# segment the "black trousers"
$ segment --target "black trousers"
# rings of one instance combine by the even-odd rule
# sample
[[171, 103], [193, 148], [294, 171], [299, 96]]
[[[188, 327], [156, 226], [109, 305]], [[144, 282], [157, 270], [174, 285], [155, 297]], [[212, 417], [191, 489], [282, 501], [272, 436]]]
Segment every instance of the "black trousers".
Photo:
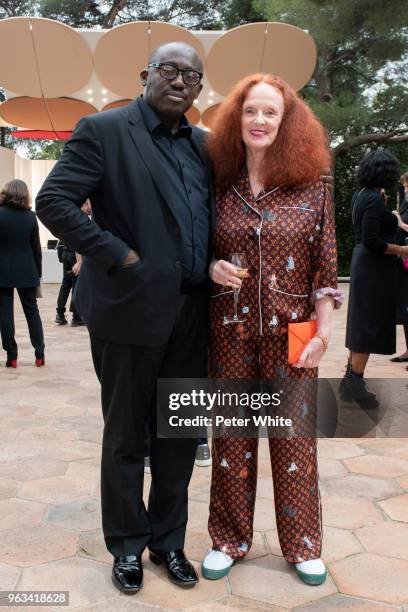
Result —
[[[28, 288], [17, 288], [24, 313], [28, 326], [31, 343], [35, 350], [35, 356], [41, 359], [44, 355], [44, 339], [42, 323], [37, 305], [36, 292], [36, 287]], [[16, 359], [18, 354], [18, 350], [15, 338], [14, 309], [14, 288], [0, 288], [0, 328], [3, 348], [7, 353], [7, 359]]]
[[[91, 346], [95, 370], [101, 384], [102, 407], [104, 422], [101, 475], [102, 521], [106, 547], [115, 556], [140, 553], [147, 547], [161, 551], [183, 548], [188, 515], [188, 487], [193, 469], [197, 440], [157, 438], [156, 411], [156, 378], [189, 378], [206, 376], [207, 321], [208, 303], [204, 292], [199, 289], [192, 294], [180, 296], [177, 319], [169, 341], [161, 347], [115, 344], [98, 339], [91, 334]], [[151, 484], [148, 507], [143, 503], [145, 425], [149, 425]]]
[[[147, 425], [146, 430], [144, 444], [144, 457], [148, 457], [150, 456], [150, 452], [149, 447], [150, 449], [149, 438], [149, 428]], [[201, 437], [203, 438], [198, 438], [196, 441], [197, 446], [202, 445], [208, 445], [208, 437]]]
[[[66, 310], [66, 306], [70, 292], [74, 291], [77, 279], [77, 277], [72, 272], [72, 268], [70, 267], [64, 262], [63, 265], [63, 277], [58, 296], [57, 301], [57, 313], [63, 315]], [[72, 294], [71, 296], [70, 311], [72, 312], [74, 318], [80, 318], [80, 315], [75, 306], [72, 300]]]

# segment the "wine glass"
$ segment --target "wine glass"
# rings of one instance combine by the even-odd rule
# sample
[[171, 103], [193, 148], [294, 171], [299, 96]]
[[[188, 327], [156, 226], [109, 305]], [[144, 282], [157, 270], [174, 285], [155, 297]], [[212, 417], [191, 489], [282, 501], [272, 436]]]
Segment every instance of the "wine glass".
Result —
[[[244, 253], [231, 253], [229, 256], [228, 261], [236, 267], [235, 274], [233, 275], [242, 280], [249, 276], [248, 269], [248, 265], [246, 257]], [[235, 286], [233, 290], [234, 306], [234, 313], [232, 318], [228, 318], [227, 316], [224, 316], [224, 324], [236, 323], [240, 323], [245, 322], [246, 318], [238, 318], [238, 303], [241, 287], [235, 288]]]

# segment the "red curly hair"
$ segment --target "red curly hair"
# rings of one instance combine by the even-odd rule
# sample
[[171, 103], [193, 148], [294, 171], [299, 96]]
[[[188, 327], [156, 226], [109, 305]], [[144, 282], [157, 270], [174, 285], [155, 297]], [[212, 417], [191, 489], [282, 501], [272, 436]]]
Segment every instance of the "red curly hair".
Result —
[[284, 102], [284, 113], [276, 139], [266, 151], [261, 176], [265, 187], [272, 187], [278, 185], [294, 186], [319, 180], [322, 173], [331, 167], [327, 138], [325, 130], [312, 111], [283, 79], [274, 75], [257, 73], [240, 80], [220, 106], [211, 125], [211, 132], [208, 138], [207, 147], [214, 169], [216, 184], [220, 189], [227, 189], [236, 182], [245, 162], [245, 148], [241, 134], [242, 108], [248, 92], [254, 85], [264, 82], [276, 88], [282, 93]]

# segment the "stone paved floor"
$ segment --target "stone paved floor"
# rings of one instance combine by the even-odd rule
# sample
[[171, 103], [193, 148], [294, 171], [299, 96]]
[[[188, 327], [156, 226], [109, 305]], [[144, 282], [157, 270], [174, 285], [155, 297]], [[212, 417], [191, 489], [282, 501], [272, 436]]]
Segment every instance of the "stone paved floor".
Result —
[[[18, 305], [17, 336], [21, 347], [18, 370], [0, 369], [0, 590], [70, 590], [70, 609], [87, 611], [176, 610], [227, 612], [238, 610], [300, 610], [304, 611], [351, 610], [374, 612], [408, 609], [408, 440], [387, 438], [323, 439], [319, 441], [324, 531], [324, 557], [331, 575], [322, 587], [309, 587], [301, 583], [281, 557], [275, 526], [270, 468], [265, 440], [261, 440], [254, 545], [247, 559], [233, 568], [229, 578], [215, 582], [202, 579], [195, 589], [185, 592], [170, 584], [160, 569], [145, 561], [145, 587], [137, 596], [129, 597], [119, 594], [110, 582], [110, 557], [105, 551], [100, 529], [99, 478], [100, 439], [102, 427], [97, 384], [92, 368], [86, 330], [61, 328], [53, 324], [56, 286], [47, 286], [40, 306], [46, 333], [46, 368], [33, 368], [33, 357]], [[190, 517], [186, 551], [197, 567], [210, 545], [206, 529], [208, 509], [210, 468], [195, 468], [190, 491]], [[341, 376], [344, 363], [344, 324], [346, 308], [335, 316], [334, 338], [321, 370], [323, 376]], [[371, 362], [368, 375], [399, 378], [408, 375], [402, 366], [391, 364], [386, 357], [376, 356]], [[404, 347], [400, 333], [399, 348]]]

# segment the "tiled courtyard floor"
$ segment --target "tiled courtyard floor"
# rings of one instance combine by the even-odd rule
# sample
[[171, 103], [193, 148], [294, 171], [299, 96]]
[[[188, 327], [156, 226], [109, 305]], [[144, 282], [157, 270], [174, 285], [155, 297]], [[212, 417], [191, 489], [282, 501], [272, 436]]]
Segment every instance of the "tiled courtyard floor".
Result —
[[[110, 581], [111, 559], [105, 550], [100, 528], [99, 477], [100, 442], [102, 427], [97, 383], [92, 367], [86, 330], [82, 328], [58, 327], [53, 324], [57, 286], [48, 285], [40, 305], [46, 336], [46, 368], [33, 367], [33, 356], [21, 310], [17, 306], [17, 334], [20, 350], [18, 370], [5, 369], [2, 355], [0, 373], [0, 590], [69, 590], [71, 609], [103, 612], [137, 610], [189, 610], [216, 612], [279, 610], [325, 611], [329, 610], [379, 612], [408, 609], [408, 440], [383, 438], [323, 439], [319, 441], [324, 533], [324, 558], [331, 572], [327, 582], [319, 587], [309, 587], [301, 583], [281, 556], [275, 525], [270, 468], [265, 440], [261, 440], [254, 545], [247, 559], [233, 568], [228, 579], [213, 582], [202, 579], [195, 589], [184, 591], [170, 584], [161, 570], [145, 559], [145, 587], [134, 597], [120, 595]], [[190, 490], [190, 516], [186, 551], [197, 567], [211, 544], [206, 529], [208, 511], [210, 468], [195, 468]], [[344, 340], [346, 307], [335, 315], [333, 340], [321, 370], [321, 376], [342, 376], [345, 359]], [[386, 357], [376, 356], [371, 362], [367, 375], [392, 378], [408, 377], [402, 365], [391, 364]], [[399, 329], [399, 350], [404, 347]], [[146, 475], [146, 490], [151, 478]]]

